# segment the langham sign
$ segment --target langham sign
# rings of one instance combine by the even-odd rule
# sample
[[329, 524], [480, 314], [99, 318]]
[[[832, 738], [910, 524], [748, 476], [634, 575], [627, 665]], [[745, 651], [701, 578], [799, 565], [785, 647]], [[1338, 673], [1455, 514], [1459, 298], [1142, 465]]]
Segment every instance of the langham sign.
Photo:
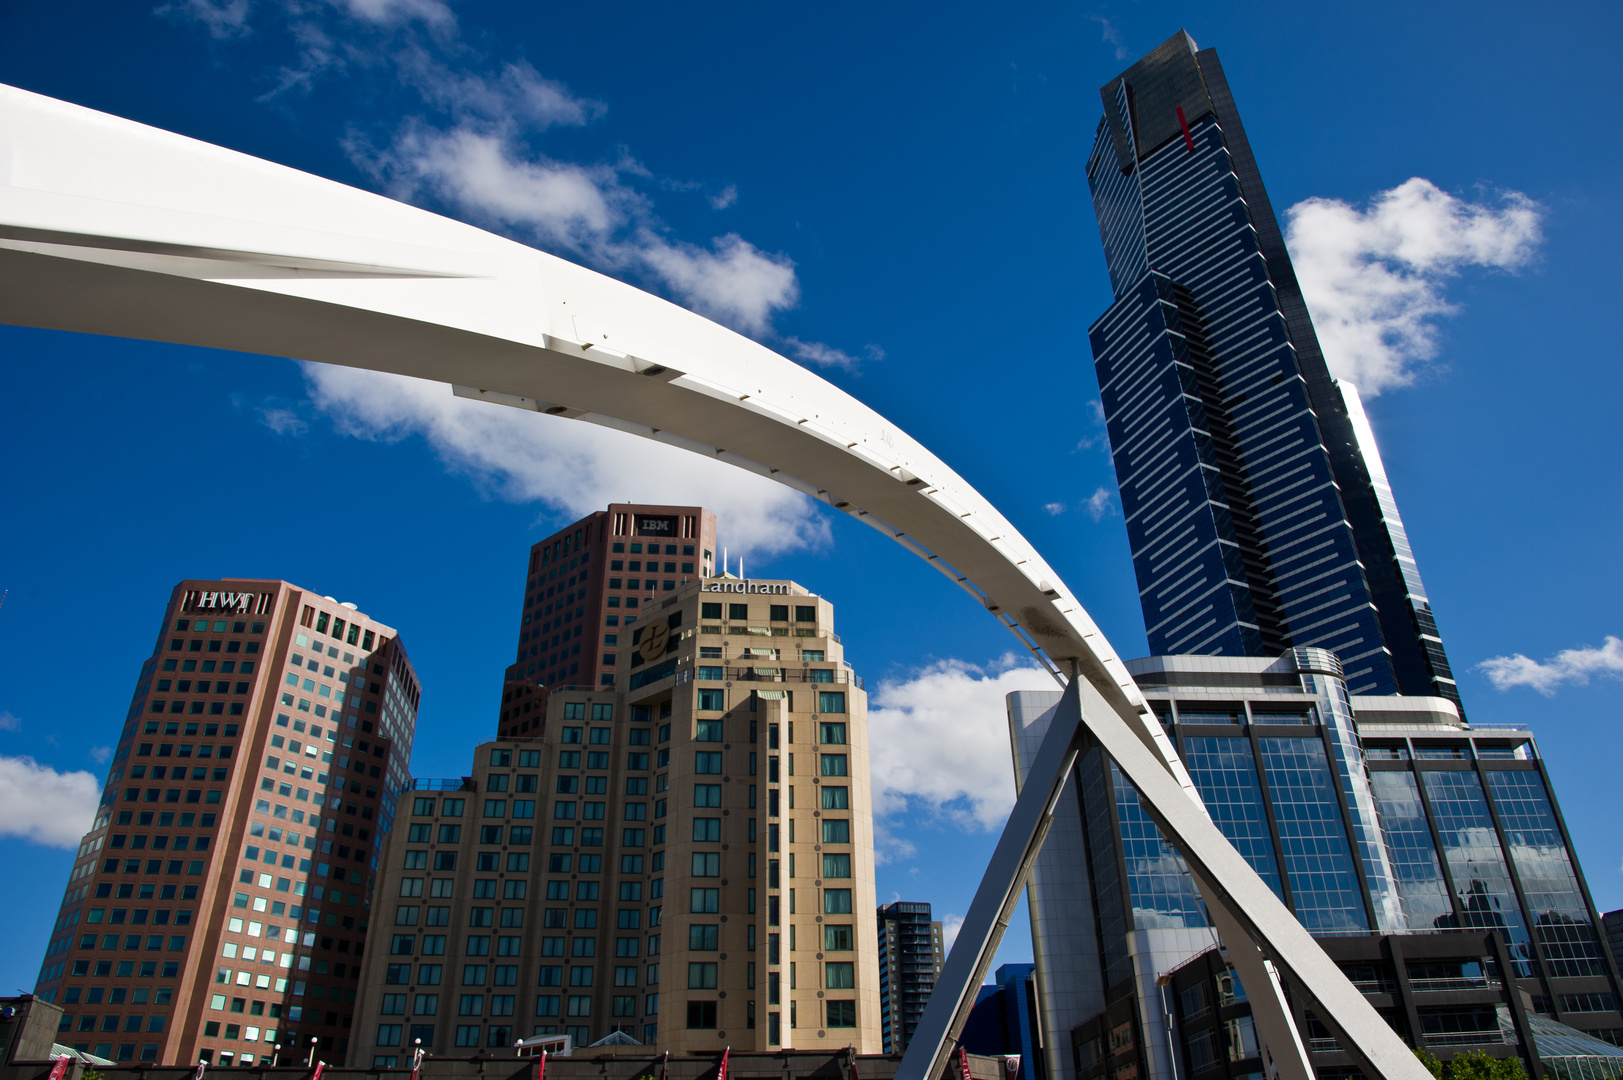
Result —
[[701, 592], [710, 593], [738, 593], [780, 595], [789, 595], [789, 585], [785, 583], [759, 582], [738, 579], [718, 578], [709, 578], [701, 582]]

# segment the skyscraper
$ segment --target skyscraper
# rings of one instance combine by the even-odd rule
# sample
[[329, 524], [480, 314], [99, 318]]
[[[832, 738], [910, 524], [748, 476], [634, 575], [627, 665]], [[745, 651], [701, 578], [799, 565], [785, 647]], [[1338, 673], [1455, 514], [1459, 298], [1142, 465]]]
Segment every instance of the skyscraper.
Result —
[[941, 922], [933, 920], [930, 903], [896, 901], [878, 908], [879, 978], [880, 1007], [883, 1013], [881, 1030], [884, 1053], [899, 1054], [904, 1052], [921, 1017], [944, 961]]
[[417, 1043], [439, 1055], [469, 1055], [537, 1035], [569, 1035], [577, 1046], [623, 1035], [676, 1053], [854, 1047], [869, 1053], [880, 1050], [871, 793], [864, 693], [834, 633], [832, 605], [790, 581], [694, 580], [620, 618], [615, 686], [552, 688], [524, 732], [478, 746], [468, 777], [417, 780], [402, 796], [373, 910], [377, 941], [369, 951], [357, 1027], [361, 1059], [380, 1066], [403, 1065]]
[[1101, 89], [1105, 112], [1086, 168], [1115, 300], [1089, 332], [1152, 653], [1274, 657], [1292, 646], [1319, 646], [1339, 655], [1352, 693], [1459, 696], [1394, 499], [1356, 391], [1329, 372], [1218, 57], [1180, 32]]
[[324, 1060], [340, 1064], [347, 1053], [373, 877], [399, 792], [409, 783], [408, 766], [421, 690], [395, 631], [345, 604], [275, 580], [184, 580], [173, 589], [152, 653], [141, 669], [93, 826], [78, 850], [36, 993], [65, 1009], [59, 1042], [120, 1062], [243, 1064], [269, 1061], [274, 1044], [314, 1046]]
[[638, 613], [656, 598], [714, 572], [716, 515], [699, 507], [634, 504], [614, 504], [564, 527], [531, 547], [527, 562], [524, 594], [517, 630], [517, 656], [505, 672], [498, 734], [519, 735], [541, 728], [547, 692], [560, 686], [611, 687], [615, 685], [621, 626], [635, 623]]

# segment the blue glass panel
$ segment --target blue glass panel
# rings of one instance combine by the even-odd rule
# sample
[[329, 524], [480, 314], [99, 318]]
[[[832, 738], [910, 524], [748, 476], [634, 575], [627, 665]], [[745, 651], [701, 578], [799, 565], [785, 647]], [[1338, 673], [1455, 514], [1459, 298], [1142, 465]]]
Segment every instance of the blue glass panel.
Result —
[[1275, 856], [1250, 741], [1245, 738], [1223, 737], [1195, 737], [1183, 739], [1185, 764], [1214, 822], [1264, 881], [1283, 899]]
[[1303, 675], [1304, 687], [1321, 695], [1327, 706], [1322, 710], [1323, 728], [1332, 749], [1338, 783], [1343, 793], [1348, 822], [1363, 866], [1365, 886], [1368, 890], [1378, 930], [1385, 932], [1400, 932], [1407, 928], [1394, 878], [1395, 874], [1381, 828], [1349, 699], [1343, 681], [1322, 675]]
[[1200, 928], [1208, 925], [1200, 898], [1182, 860], [1164, 840], [1140, 802], [1137, 791], [1111, 764], [1122, 847], [1133, 911], [1133, 928], [1138, 929], [1176, 927]]
[[1502, 931], [1518, 977], [1533, 977], [1535, 970], [1527, 927], [1518, 903], [1478, 777], [1474, 772], [1426, 770], [1422, 774], [1460, 906], [1464, 909], [1464, 928]]
[[1321, 741], [1309, 738], [1266, 737], [1259, 741], [1296, 916], [1305, 928], [1316, 935], [1367, 931], [1370, 927], [1342, 816], [1337, 787]]
[[1127, 942], [1132, 928], [1122, 896], [1122, 885], [1117, 866], [1117, 842], [1111, 811], [1114, 796], [1107, 768], [1113, 770], [1102, 751], [1096, 747], [1080, 759], [1077, 768], [1079, 800], [1081, 804], [1094, 904], [1099, 934], [1105, 986], [1134, 975]]
[[1454, 912], [1414, 775], [1407, 771], [1374, 771], [1370, 775], [1408, 928], [1412, 930], [1446, 929], [1455, 927]]
[[1521, 884], [1551, 977], [1605, 976], [1606, 970], [1599, 941], [1541, 777], [1536, 771], [1488, 771], [1489, 785]]

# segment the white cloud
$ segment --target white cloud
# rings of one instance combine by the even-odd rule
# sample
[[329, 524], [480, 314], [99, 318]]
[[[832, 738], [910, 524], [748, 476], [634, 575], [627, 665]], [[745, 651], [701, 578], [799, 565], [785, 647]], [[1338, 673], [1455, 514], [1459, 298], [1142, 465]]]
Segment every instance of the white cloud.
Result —
[[1542, 664], [1520, 653], [1487, 659], [1477, 666], [1489, 679], [1496, 689], [1503, 691], [1517, 686], [1527, 686], [1549, 698], [1564, 682], [1587, 684], [1592, 676], [1623, 677], [1623, 639], [1607, 634], [1603, 647], [1586, 646], [1562, 651]]
[[1016, 798], [1004, 696], [1013, 690], [1054, 688], [1048, 674], [1011, 655], [983, 668], [957, 660], [943, 660], [901, 679], [882, 680], [870, 696], [869, 729], [876, 814], [890, 818], [914, 809], [945, 817], [959, 828], [990, 831], [1001, 826]]
[[789, 356], [799, 362], [817, 367], [836, 368], [854, 373], [863, 361], [879, 361], [885, 357], [884, 350], [870, 343], [863, 351], [864, 355], [860, 358], [828, 345], [816, 342], [807, 342], [791, 336], [782, 339], [782, 343], [787, 350]]
[[1082, 508], [1095, 523], [1099, 522], [1114, 511], [1113, 495], [1105, 486], [1099, 486], [1082, 504]]
[[375, 175], [394, 197], [409, 201], [429, 194], [482, 223], [500, 228], [520, 228], [545, 246], [581, 253], [602, 253], [609, 235], [627, 220], [641, 196], [619, 185], [612, 167], [586, 166], [544, 160], [518, 161], [507, 139], [497, 132], [481, 132], [465, 127], [441, 130], [417, 121], [409, 121], [399, 130], [391, 147], [380, 152], [353, 136], [346, 146], [352, 158]]
[[1097, 14], [1088, 16], [1089, 19], [1099, 24], [1101, 28], [1101, 39], [1103, 43], [1113, 47], [1115, 58], [1119, 60], [1126, 59], [1129, 54], [1125, 46], [1119, 29], [1106, 17]]
[[260, 409], [261, 421], [264, 426], [279, 435], [302, 435], [308, 428], [307, 424], [294, 410], [278, 407], [266, 407]]
[[93, 761], [99, 764], [106, 764], [111, 758], [113, 750], [111, 746], [99, 746], [91, 748], [88, 752]]
[[1457, 310], [1444, 298], [1445, 281], [1468, 266], [1515, 270], [1530, 262], [1541, 239], [1541, 206], [1515, 191], [1502, 193], [1492, 202], [1470, 202], [1443, 191], [1418, 176], [1374, 197], [1365, 210], [1335, 199], [1311, 198], [1288, 209], [1286, 241], [1331, 372], [1354, 383], [1365, 397], [1412, 383], [1422, 363], [1438, 355], [1436, 320]]
[[537, 133], [555, 126], [584, 126], [606, 114], [607, 104], [575, 95], [562, 83], [543, 77], [529, 62], [506, 63], [495, 77], [454, 69], [435, 57], [426, 47], [419, 45], [399, 53], [395, 59], [402, 78], [417, 90], [426, 104], [448, 113], [460, 121], [478, 120], [505, 129]]
[[701, 504], [719, 514], [721, 538], [732, 551], [764, 555], [829, 543], [830, 529], [811, 501], [796, 491], [721, 462], [596, 425], [458, 398], [443, 384], [349, 368], [304, 364], [311, 400], [332, 417], [339, 432], [372, 440], [395, 441], [414, 436], [424, 437], [450, 469], [473, 478], [488, 494], [514, 502], [541, 502], [554, 512], [580, 517], [614, 501], [656, 499], [660, 502]]
[[[309, 91], [317, 78], [347, 71], [402, 88], [417, 98], [429, 115], [405, 116], [382, 144], [353, 129], [343, 141], [350, 158], [397, 199], [440, 202], [453, 213], [613, 273], [654, 285], [694, 310], [756, 337], [772, 338], [774, 317], [799, 303], [799, 284], [792, 260], [730, 232], [702, 244], [672, 237], [634, 181], [647, 181], [665, 189], [699, 193], [718, 211], [736, 202], [738, 188], [661, 179], [622, 150], [616, 162], [564, 162], [537, 151], [534, 140], [556, 126], [584, 126], [606, 114], [607, 106], [544, 76], [527, 62], [494, 63], [460, 36], [452, 9], [442, 0], [292, 0], [260, 7], [257, 21], [283, 30], [292, 45], [292, 61], [279, 69], [262, 101], [280, 100], [293, 91]], [[251, 32], [249, 0], [170, 0], [160, 13], [203, 24], [215, 37]], [[814, 344], [832, 362], [845, 354]]]
[[[1104, 486], [1100, 486], [1090, 495], [1077, 504], [1077, 508], [1087, 515], [1096, 523], [1115, 512], [1115, 505], [1113, 493]], [[1044, 504], [1043, 508], [1050, 516], [1059, 516], [1071, 509], [1065, 502], [1051, 502]]]
[[622, 179], [622, 172], [635, 172], [635, 162], [582, 165], [527, 154], [512, 132], [469, 122], [442, 129], [415, 119], [402, 125], [389, 148], [378, 150], [365, 140], [352, 135], [347, 146], [353, 160], [369, 170], [397, 198], [416, 201], [426, 195], [444, 202], [469, 219], [517, 234], [542, 246], [577, 256], [605, 271], [648, 275], [693, 309], [751, 335], [768, 336], [773, 316], [798, 304], [799, 286], [791, 259], [763, 251], [735, 233], [714, 238], [707, 247], [669, 238], [653, 215], [649, 200]]
[[27, 757], [0, 756], [0, 836], [17, 836], [42, 845], [73, 849], [91, 825], [100, 794], [100, 784], [90, 773], [82, 771], [60, 773]]
[[155, 9], [155, 14], [180, 21], [193, 21], [199, 23], [214, 39], [227, 39], [244, 35], [249, 32], [248, 22], [249, 8], [248, 0], [172, 0]]
[[682, 242], [672, 242], [646, 228], [640, 229], [625, 253], [640, 260], [655, 271], [659, 278], [693, 309], [756, 337], [768, 334], [772, 316], [799, 303], [799, 287], [792, 261], [785, 256], [766, 254], [735, 233], [713, 239], [709, 249]]
[[[351, 127], [342, 143], [350, 159], [395, 199], [433, 204], [468, 220], [667, 294], [694, 310], [762, 340], [775, 341], [774, 318], [799, 303], [800, 287], [793, 260], [729, 231], [702, 244], [675, 237], [656, 213], [648, 191], [660, 189], [704, 197], [718, 210], [737, 201], [737, 186], [663, 179], [622, 149], [612, 161], [568, 161], [542, 153], [538, 143], [553, 128], [586, 126], [606, 115], [607, 106], [546, 77], [527, 62], [497, 63], [461, 38], [452, 11], [442, 0], [293, 0], [250, 8], [247, 0], [174, 0], [173, 14], [210, 25], [281, 29], [291, 43], [291, 59], [262, 100], [276, 100], [339, 72], [404, 91], [416, 108], [380, 137]], [[563, 434], [532, 416], [486, 420], [487, 411], [453, 402], [441, 386], [427, 390], [356, 373], [350, 380], [329, 373], [311, 375], [311, 385], [323, 407], [350, 417], [356, 434], [415, 431], [427, 436], [449, 463], [494, 484], [507, 498], [538, 499], [572, 511], [600, 508], [608, 497], [629, 497], [619, 476], [638, 476], [646, 492], [685, 490], [715, 509], [735, 508], [727, 534], [736, 547], [769, 553], [823, 541], [828, 530], [803, 501], [775, 486], [670, 451], [627, 450], [622, 437], [600, 432]], [[823, 344], [789, 338], [779, 343], [804, 363], [854, 370], [860, 357]], [[306, 422], [295, 409], [261, 408], [261, 422], [279, 434], [302, 435]], [[667, 464], [662, 474], [678, 487], [659, 488], [640, 466], [650, 452]], [[863, 355], [877, 361], [884, 353], [870, 344]]]
[[1102, 404], [1098, 399], [1090, 399], [1086, 404], [1086, 412], [1092, 425], [1096, 430], [1080, 438], [1075, 449], [1080, 450], [1097, 448], [1110, 451], [1108, 433], [1105, 429], [1105, 419]]
[[898, 835], [888, 822], [877, 818], [874, 822], [875, 853], [876, 865], [882, 865], [904, 862], [913, 858], [917, 853], [917, 845], [904, 836]]
[[944, 953], [949, 955], [963, 924], [963, 917], [950, 912], [943, 915], [942, 919], [943, 947]]
[[9, 711], [0, 711], [0, 731], [16, 732], [21, 730], [22, 725], [21, 720]]
[[455, 19], [448, 6], [438, 0], [337, 0], [339, 6], [354, 19], [375, 24], [389, 26], [418, 21], [430, 26], [443, 28], [454, 25]]

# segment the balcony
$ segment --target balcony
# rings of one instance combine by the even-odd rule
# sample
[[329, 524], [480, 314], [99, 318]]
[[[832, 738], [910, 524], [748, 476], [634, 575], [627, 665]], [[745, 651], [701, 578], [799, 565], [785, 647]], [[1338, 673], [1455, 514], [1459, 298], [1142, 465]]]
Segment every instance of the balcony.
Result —
[[473, 791], [477, 789], [472, 777], [461, 777], [459, 778], [414, 778], [411, 783], [411, 790], [444, 792], [457, 791]]
[[1499, 979], [1480, 976], [1468, 977], [1410, 978], [1410, 986], [1414, 992], [1428, 992], [1474, 990], [1499, 990], [1502, 984]]
[[1424, 1034], [1424, 1042], [1430, 1047], [1454, 1047], [1484, 1044], [1503, 1044], [1505, 1040], [1502, 1031], [1496, 1028], [1494, 1030]]
[[722, 669], [723, 679], [738, 682], [781, 683], [805, 683], [817, 685], [851, 685], [864, 690], [864, 680], [846, 669], [802, 669], [796, 670], [765, 665], [761, 667], [731, 667]]
[[1361, 993], [1366, 995], [1385, 994], [1394, 994], [1398, 992], [1395, 980], [1388, 978], [1375, 978], [1371, 979], [1351, 979], [1352, 985]]

